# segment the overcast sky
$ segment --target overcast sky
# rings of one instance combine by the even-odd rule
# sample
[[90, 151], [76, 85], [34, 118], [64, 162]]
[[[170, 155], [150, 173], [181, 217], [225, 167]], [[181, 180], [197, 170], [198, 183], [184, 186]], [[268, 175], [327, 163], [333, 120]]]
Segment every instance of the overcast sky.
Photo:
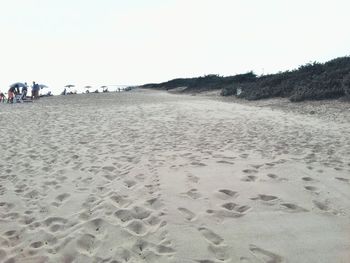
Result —
[[350, 1], [341, 0], [190, 0], [0, 0], [0, 90], [7, 90], [9, 85], [14, 82], [30, 82], [34, 80], [61, 90], [64, 84], [90, 85], [126, 84], [130, 85], [164, 81], [178, 77], [189, 77], [210, 74], [231, 75], [252, 70], [258, 74], [275, 72], [294, 68], [311, 61], [323, 62], [336, 57], [349, 55], [350, 41]]

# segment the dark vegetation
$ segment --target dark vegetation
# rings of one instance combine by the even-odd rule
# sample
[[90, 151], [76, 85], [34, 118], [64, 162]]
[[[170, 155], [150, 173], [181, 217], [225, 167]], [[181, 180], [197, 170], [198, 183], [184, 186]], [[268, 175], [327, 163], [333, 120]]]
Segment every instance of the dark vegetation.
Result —
[[258, 76], [251, 72], [248, 73], [225, 77], [217, 75], [210, 75], [194, 78], [184, 78], [174, 79], [167, 82], [156, 84], [147, 84], [140, 87], [144, 88], [149, 88], [169, 90], [180, 87], [185, 87], [183, 92], [197, 92], [221, 89], [221, 95], [226, 96], [234, 95], [238, 97], [253, 100], [276, 97], [283, 97], [288, 98], [292, 101], [335, 99], [342, 97], [350, 98], [350, 57], [340, 57], [324, 63], [315, 62], [300, 66], [299, 68], [291, 71], [280, 72], [275, 74]]

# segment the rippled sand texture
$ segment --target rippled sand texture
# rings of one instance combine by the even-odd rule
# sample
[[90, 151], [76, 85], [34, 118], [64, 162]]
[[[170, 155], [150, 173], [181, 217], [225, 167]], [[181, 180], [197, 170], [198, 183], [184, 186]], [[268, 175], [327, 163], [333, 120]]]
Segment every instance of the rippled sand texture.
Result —
[[[0, 105], [1, 128], [0, 133], [0, 262], [114, 262], [185, 262], [202, 263], [225, 262], [350, 262], [350, 122], [343, 119], [321, 118], [303, 112], [303, 104], [294, 112], [261, 106], [222, 102], [208, 98], [146, 91], [136, 91], [128, 93], [80, 95], [42, 99], [35, 103], [23, 105]], [[344, 118], [350, 116], [348, 104], [344, 104]], [[333, 114], [331, 109], [321, 114]]]

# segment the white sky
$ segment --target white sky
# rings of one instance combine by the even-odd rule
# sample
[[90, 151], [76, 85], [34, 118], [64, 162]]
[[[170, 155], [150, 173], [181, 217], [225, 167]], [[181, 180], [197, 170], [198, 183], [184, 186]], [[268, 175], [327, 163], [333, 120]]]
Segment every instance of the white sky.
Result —
[[74, 84], [78, 86], [91, 85], [126, 84], [130, 85], [164, 81], [178, 77], [189, 77], [210, 74], [231, 75], [252, 70], [258, 74], [275, 72], [294, 68], [311, 61], [323, 62], [336, 57], [349, 55], [350, 41], [350, 1], [342, 0], [325, 1], [321, 0], [120, 0], [0, 0], [0, 90], [7, 91], [9, 85], [14, 82], [35, 81], [51, 86], [55, 90], [62, 90], [65, 84]]

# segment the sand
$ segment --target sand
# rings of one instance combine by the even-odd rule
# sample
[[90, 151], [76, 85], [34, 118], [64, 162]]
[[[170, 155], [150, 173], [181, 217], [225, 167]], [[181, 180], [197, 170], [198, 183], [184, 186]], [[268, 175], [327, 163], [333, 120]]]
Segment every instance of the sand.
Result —
[[221, 101], [211, 97], [169, 94], [165, 92], [139, 90], [125, 93], [61, 96], [42, 99], [32, 104], [0, 105], [0, 262], [182, 262], [186, 263], [239, 262], [350, 262], [350, 124], [349, 104], [340, 103], [333, 108], [321, 103], [284, 104], [279, 100], [260, 102], [238, 103]]

